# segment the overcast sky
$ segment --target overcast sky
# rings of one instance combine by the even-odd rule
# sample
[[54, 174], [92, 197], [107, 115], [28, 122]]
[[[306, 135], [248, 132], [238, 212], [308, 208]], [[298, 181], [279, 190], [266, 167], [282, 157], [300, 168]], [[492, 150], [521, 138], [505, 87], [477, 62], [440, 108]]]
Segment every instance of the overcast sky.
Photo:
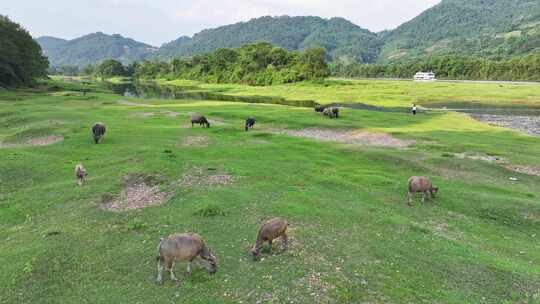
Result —
[[343, 17], [369, 30], [376, 31], [394, 28], [402, 23], [411, 19], [426, 9], [440, 2], [440, 0], [266, 0], [0, 0], [0, 14], [7, 15], [13, 20], [21, 24], [35, 37], [46, 35], [69, 39], [99, 31], [109, 34], [117, 33], [137, 40], [157, 46], [183, 35], [191, 35], [203, 29], [239, 22], [266, 15], [289, 15], [293, 16], [310, 15], [325, 17]]

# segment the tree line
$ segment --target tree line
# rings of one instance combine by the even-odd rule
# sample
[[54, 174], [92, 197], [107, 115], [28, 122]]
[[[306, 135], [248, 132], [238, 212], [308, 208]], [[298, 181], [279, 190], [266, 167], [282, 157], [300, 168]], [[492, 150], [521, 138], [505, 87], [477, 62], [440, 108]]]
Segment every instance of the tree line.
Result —
[[[209, 83], [238, 83], [252, 85], [269, 85], [321, 79], [329, 76], [329, 68], [326, 61], [326, 51], [321, 48], [309, 48], [301, 52], [288, 50], [274, 46], [268, 43], [246, 44], [239, 48], [224, 48], [208, 54], [196, 55], [188, 59], [174, 59], [168, 62], [164, 61], [146, 61], [124, 65], [115, 60], [106, 60], [94, 67], [88, 65], [78, 72], [82, 74], [92, 74], [99, 77], [105, 78], [117, 76], [126, 76], [141, 79], [155, 79], [159, 78], [172, 79], [186, 79], [202, 81]], [[74, 73], [76, 71], [67, 69]]]
[[417, 60], [399, 63], [383, 64], [362, 64], [356, 63], [347, 65], [339, 64], [332, 64], [331, 69], [332, 75], [340, 77], [375, 78], [401, 78], [410, 79], [417, 71], [431, 71], [435, 72], [438, 78], [445, 79], [476, 80], [524, 81], [540, 81], [540, 53], [535, 53], [530, 55], [499, 61], [497, 61], [474, 57], [458, 56], [451, 56], [437, 57], [424, 60]]
[[35, 42], [27, 31], [18, 24], [11, 21], [8, 17], [0, 15], [0, 86], [4, 87], [8, 87], [26, 85], [31, 85], [36, 77], [46, 76], [46, 72], [48, 65], [48, 60], [42, 53], [41, 47]]

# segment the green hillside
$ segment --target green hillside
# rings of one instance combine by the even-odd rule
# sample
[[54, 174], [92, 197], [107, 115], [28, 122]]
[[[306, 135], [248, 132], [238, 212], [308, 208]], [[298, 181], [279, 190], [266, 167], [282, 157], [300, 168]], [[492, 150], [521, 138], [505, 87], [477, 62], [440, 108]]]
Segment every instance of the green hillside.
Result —
[[537, 0], [443, 0], [442, 2], [389, 33], [380, 57], [380, 61], [394, 61], [413, 58], [448, 54], [473, 55], [498, 59], [513, 56], [526, 54], [540, 50], [540, 6]]
[[99, 32], [68, 41], [52, 37], [41, 37], [36, 39], [43, 49], [52, 66], [71, 65], [75, 65], [82, 66], [88, 64], [94, 64], [102, 61], [106, 59], [114, 59], [125, 63], [147, 59], [156, 51], [156, 48], [151, 46], [117, 34], [113, 35], [109, 35]]
[[42, 37], [37, 39], [54, 66], [63, 65], [82, 65], [99, 62], [105, 59], [115, 59], [125, 63], [149, 59], [168, 60], [180, 57], [191, 57], [198, 54], [210, 53], [220, 48], [237, 48], [249, 43], [266, 42], [290, 50], [301, 50], [316, 46], [324, 47], [328, 53], [328, 59], [346, 64], [354, 62], [367, 63], [381, 63], [450, 55], [471, 56], [500, 60], [534, 53], [540, 51], [540, 6], [537, 0], [443, 0], [442, 2], [394, 30], [374, 33], [360, 27], [343, 18], [324, 19], [312, 16], [291, 17], [287, 16], [275, 17], [266, 16], [239, 23], [201, 31], [192, 37], [183, 36], [158, 48], [116, 35], [111, 36], [100, 33], [91, 34], [70, 41], [49, 37]]
[[277, 46], [292, 50], [301, 50], [309, 47], [318, 46], [325, 47], [333, 59], [350, 60], [357, 60], [363, 62], [371, 62], [375, 60], [382, 44], [377, 35], [354, 24], [342, 18], [325, 19], [318, 17], [291, 17], [287, 16], [277, 17], [267, 16], [247, 21], [203, 31], [197, 34], [193, 38], [182, 37], [161, 47], [157, 55], [162, 59], [177, 57], [191, 56], [197, 54], [212, 52], [220, 48], [226, 48], [239, 47], [247, 43], [260, 42], [269, 42]]

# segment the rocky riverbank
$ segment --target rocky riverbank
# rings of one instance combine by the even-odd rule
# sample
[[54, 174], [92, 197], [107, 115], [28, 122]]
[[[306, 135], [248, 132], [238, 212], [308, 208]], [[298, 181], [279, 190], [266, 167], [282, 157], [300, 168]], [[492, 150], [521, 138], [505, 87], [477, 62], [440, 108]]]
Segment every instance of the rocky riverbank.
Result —
[[540, 136], [540, 116], [524, 116], [504, 115], [482, 114], [470, 114], [473, 118], [483, 122], [493, 125], [514, 129], [523, 132], [536, 136]]

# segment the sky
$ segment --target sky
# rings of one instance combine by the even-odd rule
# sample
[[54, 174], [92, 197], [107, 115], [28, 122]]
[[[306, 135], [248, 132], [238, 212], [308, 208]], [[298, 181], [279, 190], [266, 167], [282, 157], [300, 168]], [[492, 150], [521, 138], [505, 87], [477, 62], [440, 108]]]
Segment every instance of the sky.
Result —
[[343, 17], [360, 26], [376, 32], [386, 29], [392, 29], [413, 18], [425, 10], [437, 4], [441, 0], [262, 0], [53, 0], [0, 0], [0, 14], [7, 15], [14, 21], [26, 28], [34, 37], [47, 36], [69, 39], [100, 31], [109, 34], [117, 34], [156, 46], [160, 45], [186, 35], [190, 36], [204, 29], [245, 21], [262, 16], [279, 16], [283, 15], [300, 16]]

